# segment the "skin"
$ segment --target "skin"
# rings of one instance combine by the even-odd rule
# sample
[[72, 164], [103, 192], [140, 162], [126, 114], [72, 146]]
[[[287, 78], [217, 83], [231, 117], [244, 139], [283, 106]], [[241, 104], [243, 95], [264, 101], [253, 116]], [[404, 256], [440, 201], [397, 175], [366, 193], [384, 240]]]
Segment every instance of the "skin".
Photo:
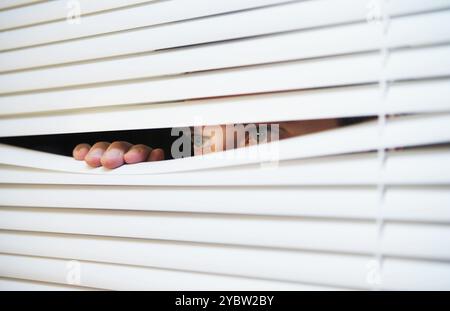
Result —
[[[106, 142], [96, 142], [93, 146], [83, 143], [76, 146], [73, 151], [73, 156], [76, 160], [85, 161], [90, 167], [98, 167], [102, 166], [109, 169], [114, 169], [126, 164], [133, 164], [143, 162], [161, 161], [165, 159], [165, 155], [163, 149], [158, 148], [154, 149], [149, 146], [141, 144], [133, 145], [124, 141], [116, 141], [112, 143]], [[326, 120], [296, 121], [279, 123], [280, 133], [279, 131], [280, 139], [284, 139], [331, 129], [339, 127], [337, 119], [328, 119]], [[218, 138], [213, 133], [205, 139], [209, 140], [211, 147], [208, 152], [214, 152]], [[194, 154], [206, 154], [194, 146]], [[223, 136], [222, 146], [226, 146], [226, 137]], [[245, 146], [247, 142], [238, 142], [238, 145]], [[222, 125], [223, 132], [225, 133], [225, 126]]]

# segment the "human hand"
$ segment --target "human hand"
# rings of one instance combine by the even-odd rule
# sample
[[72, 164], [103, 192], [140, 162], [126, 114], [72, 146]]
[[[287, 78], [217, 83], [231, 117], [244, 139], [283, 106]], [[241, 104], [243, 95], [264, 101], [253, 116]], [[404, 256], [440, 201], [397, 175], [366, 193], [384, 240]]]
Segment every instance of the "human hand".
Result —
[[73, 157], [77, 160], [82, 161], [84, 160], [90, 167], [98, 167], [102, 166], [109, 169], [117, 168], [125, 164], [133, 164], [143, 162], [164, 160], [165, 157], [163, 149], [153, 149], [150, 147], [142, 144], [134, 145], [124, 141], [116, 141], [111, 144], [107, 142], [98, 142], [91, 147], [89, 144], [80, 144], [75, 147], [73, 151]]

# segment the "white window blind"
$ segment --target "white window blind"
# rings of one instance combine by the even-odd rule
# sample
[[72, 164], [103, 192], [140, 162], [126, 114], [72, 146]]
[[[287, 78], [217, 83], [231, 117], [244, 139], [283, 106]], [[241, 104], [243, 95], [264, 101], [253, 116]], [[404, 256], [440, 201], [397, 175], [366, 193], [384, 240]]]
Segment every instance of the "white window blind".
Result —
[[[23, 7], [19, 10], [8, 10], [2, 13], [2, 18], [0, 21], [0, 30], [7, 30], [45, 23], [65, 20], [71, 12], [70, 9], [83, 8], [79, 15], [87, 16], [88, 14], [92, 14], [123, 8], [130, 7], [136, 5], [143, 4], [156, 0], [111, 0], [105, 1], [79, 0], [75, 2], [65, 1], [47, 1], [43, 0], [38, 6], [31, 5]], [[4, 3], [13, 1], [2, 1], [3, 9], [6, 7]], [[66, 25], [60, 24], [61, 27]]]
[[[279, 149], [279, 165], [265, 166], [261, 159], [244, 156], [253, 150], [264, 154], [266, 147], [261, 145], [197, 157], [124, 166], [115, 170], [94, 169], [70, 158], [0, 143], [0, 288], [67, 290], [91, 289], [210, 290], [239, 289], [243, 290], [450, 289], [450, 0], [315, 0], [301, 1], [255, 0], [78, 1], [81, 8], [79, 23], [67, 23], [64, 1], [8, 1], [0, 3], [0, 137], [4, 137], [259, 122], [358, 117], [374, 117], [372, 121], [270, 143]], [[74, 283], [66, 278], [73, 264], [79, 265], [81, 278]]]
[[5, 9], [10, 9], [31, 4], [33, 4], [45, 1], [46, 0], [4, 0], [0, 5], [0, 9], [4, 10]]

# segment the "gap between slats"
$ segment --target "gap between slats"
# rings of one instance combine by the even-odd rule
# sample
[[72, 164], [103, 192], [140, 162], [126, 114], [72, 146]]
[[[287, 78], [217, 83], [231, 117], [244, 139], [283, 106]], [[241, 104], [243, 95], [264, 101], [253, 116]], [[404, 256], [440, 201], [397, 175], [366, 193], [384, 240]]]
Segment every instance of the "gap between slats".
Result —
[[[387, 122], [382, 139], [378, 136], [376, 120], [370, 122], [288, 139], [270, 143], [257, 145], [198, 156], [166, 161], [141, 163], [122, 167], [114, 170], [107, 170], [103, 168], [90, 168], [83, 162], [68, 157], [17, 147], [0, 144], [0, 163], [9, 165], [27, 167], [64, 172], [92, 174], [124, 175], [137, 175], [153, 174], [164, 174], [157, 176], [163, 184], [168, 177], [167, 173], [177, 173], [195, 171], [198, 176], [206, 179], [219, 181], [207, 169], [214, 169], [237, 167], [232, 171], [219, 171], [211, 172], [235, 177], [246, 168], [241, 165], [248, 165], [247, 173], [251, 172], [256, 176], [266, 179], [269, 174], [278, 170], [287, 178], [290, 168], [303, 170], [302, 166], [289, 165], [288, 160], [296, 160], [318, 158], [323, 158], [313, 163], [329, 168], [334, 163], [323, 157], [376, 150], [381, 145], [388, 149], [400, 147], [404, 148], [447, 143], [450, 139], [450, 131], [445, 131], [449, 126], [449, 114], [437, 114], [436, 115], [397, 117]], [[413, 150], [396, 153], [392, 152], [394, 159], [410, 154], [414, 157], [410, 161], [418, 161], [433, 169], [430, 160], [445, 164], [448, 160], [448, 148], [430, 148], [416, 152]], [[356, 158], [365, 161], [356, 162], [358, 168], [369, 170], [366, 179], [358, 178], [359, 182], [372, 184], [377, 171], [376, 158], [368, 156]], [[448, 178], [444, 174], [432, 175], [417, 171], [424, 181], [435, 184], [448, 182]], [[417, 177], [408, 174], [408, 170], [404, 170], [399, 179], [406, 183], [411, 179], [411, 183], [417, 182]], [[383, 181], [388, 182], [395, 179], [394, 173], [396, 167], [384, 171]], [[261, 163], [278, 163], [277, 170], [261, 169]], [[355, 169], [344, 157], [343, 166], [337, 166], [338, 169], [348, 168]], [[402, 168], [401, 163], [397, 162], [398, 167]], [[409, 135], [412, 131], [416, 135]], [[436, 166], [431, 172], [436, 170]]]

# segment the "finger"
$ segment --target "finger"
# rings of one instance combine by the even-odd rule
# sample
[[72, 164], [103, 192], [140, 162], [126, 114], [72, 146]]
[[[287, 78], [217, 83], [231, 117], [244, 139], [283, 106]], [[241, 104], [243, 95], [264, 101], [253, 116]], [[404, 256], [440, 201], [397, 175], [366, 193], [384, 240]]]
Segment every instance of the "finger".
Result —
[[164, 150], [160, 148], [156, 149], [153, 149], [150, 153], [147, 160], [148, 161], [152, 162], [153, 161], [160, 161], [165, 159], [165, 157]]
[[125, 153], [124, 158], [125, 163], [130, 164], [138, 163], [141, 162], [145, 162], [148, 158], [149, 155], [152, 150], [152, 148], [142, 144], [138, 144], [140, 145], [135, 145], [130, 148], [128, 152]]
[[80, 160], [80, 161], [84, 160], [89, 151], [91, 147], [89, 144], [82, 143], [84, 144], [79, 144], [74, 148], [73, 152], [73, 156], [76, 160]]
[[87, 164], [92, 167], [97, 167], [101, 166], [101, 158], [104, 153], [110, 144], [107, 142], [99, 142], [95, 144], [94, 144], [90, 150], [87, 154], [84, 159]]
[[121, 166], [125, 163], [124, 160], [124, 154], [130, 149], [132, 145], [130, 143], [122, 141], [116, 141], [118, 142], [113, 142], [108, 148], [101, 158], [101, 164], [105, 167], [109, 169], [113, 169]]

